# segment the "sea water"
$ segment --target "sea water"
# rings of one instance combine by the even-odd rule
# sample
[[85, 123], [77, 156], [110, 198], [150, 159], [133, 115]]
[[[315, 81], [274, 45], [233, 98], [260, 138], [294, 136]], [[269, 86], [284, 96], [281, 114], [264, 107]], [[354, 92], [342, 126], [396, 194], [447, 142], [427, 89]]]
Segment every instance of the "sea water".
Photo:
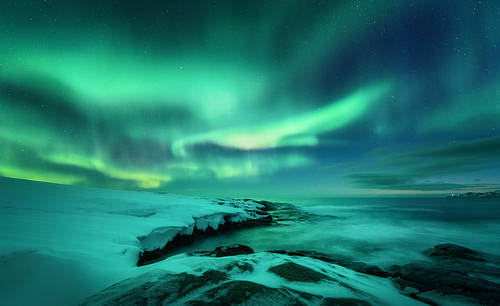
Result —
[[477, 250], [500, 255], [500, 199], [419, 198], [303, 198], [301, 199], [281, 199], [311, 214], [306, 220], [284, 221], [277, 225], [245, 229], [204, 239], [177, 252], [188, 252], [213, 249], [217, 246], [237, 243], [248, 245], [256, 251], [283, 249], [290, 251], [297, 250], [310, 250], [335, 255], [347, 256], [366, 263], [378, 265], [385, 268], [394, 264], [403, 264], [418, 260], [427, 260], [423, 251], [441, 243], [454, 243]]

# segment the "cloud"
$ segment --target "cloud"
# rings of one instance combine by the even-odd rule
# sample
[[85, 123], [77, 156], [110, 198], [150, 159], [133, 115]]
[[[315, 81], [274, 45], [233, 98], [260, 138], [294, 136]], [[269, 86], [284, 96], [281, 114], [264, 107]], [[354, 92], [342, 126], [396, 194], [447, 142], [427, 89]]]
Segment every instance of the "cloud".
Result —
[[354, 174], [346, 175], [351, 179], [352, 179], [355, 184], [359, 186], [372, 188], [377, 187], [389, 187], [401, 185], [406, 185], [414, 181], [413, 177], [406, 175], [392, 175], [386, 174], [364, 173], [356, 173]]
[[430, 148], [412, 153], [406, 156], [415, 157], [448, 158], [446, 157], [459, 158], [465, 158], [485, 160], [490, 159], [500, 161], [500, 137], [490, 137], [492, 138], [479, 139], [470, 141], [453, 143], [436, 148]]
[[4, 133], [13, 132], [17, 130], [19, 135], [24, 131], [36, 125], [36, 129], [32, 129], [33, 134], [48, 133], [57, 133], [64, 137], [71, 136], [78, 136], [87, 135], [90, 120], [86, 113], [74, 103], [75, 98], [70, 89], [62, 83], [52, 78], [41, 75], [25, 74], [26, 75], [11, 77], [9, 78], [0, 76], [0, 120], [1, 118], [0, 129], [4, 129]]
[[476, 184], [464, 184], [440, 182], [418, 182], [418, 177], [414, 177], [410, 175], [400, 174], [363, 173], [357, 173], [355, 174], [347, 175], [357, 187], [361, 188], [370, 189], [404, 190], [429, 191], [436, 191], [459, 190], [473, 188], [484, 187], [484, 185]]
[[394, 154], [384, 157], [380, 162], [387, 167], [399, 167], [410, 173], [423, 176], [436, 175], [444, 175], [448, 174], [479, 171], [488, 168], [500, 167], [500, 137], [493, 137], [475, 140], [455, 143], [439, 146], [433, 146], [429, 145], [422, 148], [416, 148], [413, 150], [407, 150], [400, 154]]
[[80, 109], [70, 102], [72, 98], [69, 89], [61, 83], [51, 78], [40, 76], [28, 75], [21, 78], [0, 78], [0, 99], [11, 106], [28, 111], [36, 112], [48, 120], [54, 121], [72, 122], [73, 125], [83, 126], [86, 122], [85, 117]]
[[[439, 146], [428, 145], [406, 150], [399, 153], [389, 153], [385, 151], [379, 151], [369, 155], [364, 162], [357, 165], [352, 165], [351, 170], [344, 175], [356, 186], [360, 188], [406, 190], [422, 190], [426, 191], [483, 188], [490, 186], [487, 182], [480, 184], [466, 184], [453, 182], [458, 177], [467, 177], [469, 181], [480, 178], [484, 171], [500, 170], [500, 136]], [[451, 182], [442, 182], [446, 176]]]
[[475, 88], [462, 95], [453, 96], [453, 100], [437, 108], [430, 114], [422, 119], [419, 126], [419, 132], [426, 133], [440, 131], [450, 131], [455, 132], [460, 131], [461, 134], [476, 133], [479, 131], [490, 131], [493, 129], [500, 129], [500, 124], [498, 118], [500, 115], [500, 92], [499, 85], [500, 81], [498, 79], [486, 85], [480, 84], [479, 88]]

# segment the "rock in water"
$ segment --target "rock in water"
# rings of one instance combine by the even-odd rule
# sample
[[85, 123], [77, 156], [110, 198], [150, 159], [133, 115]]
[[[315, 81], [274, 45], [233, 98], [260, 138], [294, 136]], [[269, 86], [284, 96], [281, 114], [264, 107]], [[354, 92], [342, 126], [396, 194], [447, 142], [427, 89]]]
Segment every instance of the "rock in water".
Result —
[[220, 257], [231, 256], [251, 254], [255, 253], [253, 249], [250, 247], [245, 245], [239, 244], [235, 244], [233, 245], [216, 247], [213, 251], [202, 251], [194, 252], [194, 255], [208, 256], [213, 257]]
[[494, 281], [500, 277], [500, 262], [497, 257], [461, 246], [452, 244], [440, 244], [424, 252], [434, 261], [428, 262], [415, 262], [402, 266], [396, 265], [391, 268], [395, 282], [403, 289], [408, 287], [415, 288], [420, 292], [413, 295], [416, 299], [420, 293], [433, 291], [438, 292], [444, 295], [452, 295], [465, 296], [482, 305], [500, 305], [500, 284]]
[[427, 256], [436, 258], [437, 259], [459, 259], [479, 261], [485, 261], [484, 255], [479, 252], [473, 250], [465, 247], [453, 244], [440, 244], [431, 249], [425, 251]]

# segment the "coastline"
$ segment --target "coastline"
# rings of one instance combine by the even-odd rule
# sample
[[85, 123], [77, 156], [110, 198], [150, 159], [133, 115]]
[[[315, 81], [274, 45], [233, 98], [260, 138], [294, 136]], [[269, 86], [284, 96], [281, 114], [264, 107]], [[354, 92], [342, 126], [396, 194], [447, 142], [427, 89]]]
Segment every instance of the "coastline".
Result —
[[[473, 304], [494, 305], [500, 303], [499, 293], [500, 263], [499, 256], [449, 243], [419, 250], [423, 260], [401, 263], [394, 259], [390, 267], [365, 262], [354, 255], [318, 252], [310, 240], [299, 240], [300, 248], [270, 248], [254, 251], [252, 244], [242, 245], [242, 241], [232, 240], [236, 245], [215, 245], [212, 249], [203, 247], [205, 238], [228, 233], [232, 235], [245, 231], [266, 235], [274, 230], [286, 240], [301, 239], [290, 230], [300, 224], [299, 231], [305, 231], [320, 220], [344, 222], [349, 219], [341, 214], [343, 206], [335, 207], [335, 216], [318, 214], [316, 210], [306, 210], [292, 204], [248, 199], [210, 199], [140, 192], [126, 192], [11, 180], [2, 180], [6, 196], [1, 201], [3, 223], [0, 269], [4, 275], [19, 275], [12, 280], [5, 279], [0, 296], [11, 305], [31, 305], [20, 292], [53, 292], [43, 303], [58, 305], [72, 305], [80, 303], [87, 305], [118, 305], [141, 303], [149, 305], [168, 304], [230, 304], [261, 303], [320, 305], [402, 305], [422, 304], [437, 305]], [[193, 252], [173, 253], [187, 244], [191, 244]], [[435, 211], [411, 209], [413, 219], [415, 212], [427, 214]], [[137, 264], [146, 249], [152, 256], [143, 258], [142, 264]], [[27, 186], [44, 192], [25, 193]], [[320, 211], [326, 213], [320, 202]], [[330, 227], [334, 231], [341, 228]]]

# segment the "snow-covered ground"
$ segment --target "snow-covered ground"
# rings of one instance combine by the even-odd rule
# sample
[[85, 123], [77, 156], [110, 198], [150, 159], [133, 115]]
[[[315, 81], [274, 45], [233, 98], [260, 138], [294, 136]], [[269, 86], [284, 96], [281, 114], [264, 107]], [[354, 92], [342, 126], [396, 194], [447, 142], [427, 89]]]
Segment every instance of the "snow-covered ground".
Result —
[[144, 272], [147, 268], [136, 267], [139, 251], [161, 248], [178, 233], [190, 234], [195, 227], [202, 230], [210, 226], [216, 229], [227, 218], [234, 222], [263, 217], [252, 212], [262, 204], [249, 201], [210, 199], [146, 192], [96, 189], [0, 178], [0, 276], [0, 304], [6, 305], [53, 304], [74, 304], [83, 298], [115, 282]]

